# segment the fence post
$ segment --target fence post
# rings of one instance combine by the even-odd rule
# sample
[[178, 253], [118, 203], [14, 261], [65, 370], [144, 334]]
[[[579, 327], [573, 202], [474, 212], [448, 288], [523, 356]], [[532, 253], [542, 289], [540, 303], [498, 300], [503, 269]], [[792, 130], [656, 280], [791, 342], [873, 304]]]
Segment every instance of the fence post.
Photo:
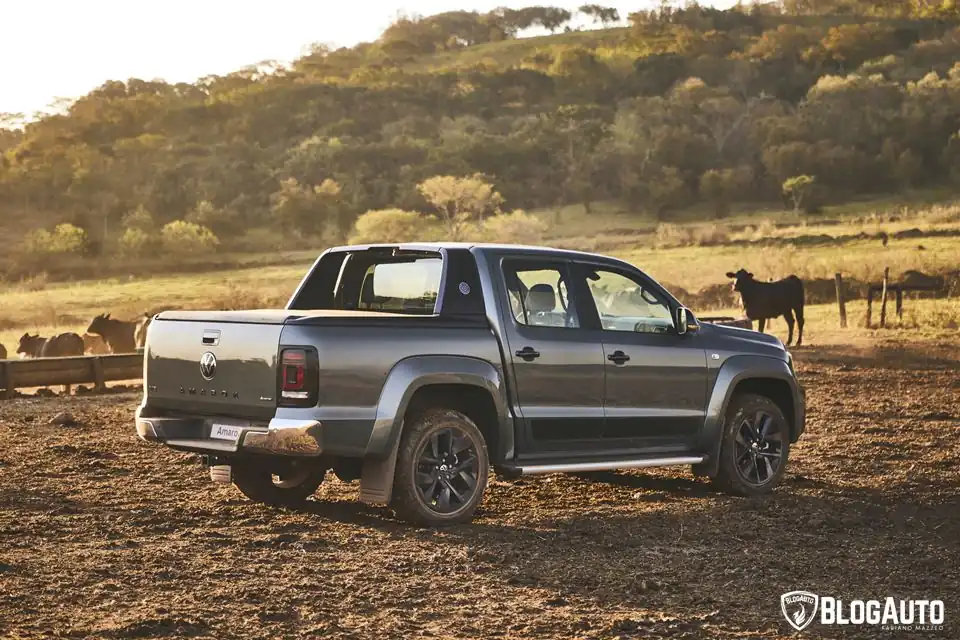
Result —
[[902, 321], [903, 307], [903, 293], [901, 285], [895, 285], [896, 299], [896, 313], [898, 321]]
[[4, 388], [1, 396], [5, 399], [10, 399], [14, 397], [15, 392], [15, 387], [13, 384], [9, 362], [3, 361], [0, 364], [0, 381]]
[[885, 267], [882, 285], [881, 300], [880, 323], [880, 327], [884, 328], [885, 326], [888, 291], [889, 267]]
[[866, 316], [865, 325], [867, 329], [871, 328], [872, 320], [873, 287], [868, 281], [867, 288], [867, 301]]
[[842, 277], [840, 273], [836, 273], [835, 276], [836, 294], [840, 317], [840, 328], [847, 328], [847, 319], [844, 294], [843, 292]]
[[105, 391], [106, 388], [102, 360], [99, 356], [95, 356], [92, 360], [91, 364], [94, 383], [96, 391], [101, 392]]

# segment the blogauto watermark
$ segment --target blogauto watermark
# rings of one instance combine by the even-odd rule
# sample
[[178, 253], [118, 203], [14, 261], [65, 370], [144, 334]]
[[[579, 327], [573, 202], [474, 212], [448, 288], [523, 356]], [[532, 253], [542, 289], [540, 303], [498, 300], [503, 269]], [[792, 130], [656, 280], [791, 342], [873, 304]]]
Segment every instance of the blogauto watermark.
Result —
[[797, 631], [802, 631], [817, 619], [819, 612], [819, 623], [823, 625], [869, 625], [885, 631], [942, 631], [945, 619], [944, 604], [942, 600], [904, 600], [888, 597], [879, 600], [873, 599], [867, 600], [855, 599], [848, 601], [830, 596], [820, 596], [808, 591], [796, 590], [781, 595], [781, 610], [788, 623]]

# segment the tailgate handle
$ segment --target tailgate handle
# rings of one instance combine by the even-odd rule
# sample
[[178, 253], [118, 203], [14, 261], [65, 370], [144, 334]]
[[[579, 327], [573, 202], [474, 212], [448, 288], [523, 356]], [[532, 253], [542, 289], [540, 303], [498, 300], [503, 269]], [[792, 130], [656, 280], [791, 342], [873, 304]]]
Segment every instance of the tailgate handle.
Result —
[[215, 346], [219, 344], [221, 334], [220, 330], [204, 330], [202, 338], [202, 342], [204, 345]]

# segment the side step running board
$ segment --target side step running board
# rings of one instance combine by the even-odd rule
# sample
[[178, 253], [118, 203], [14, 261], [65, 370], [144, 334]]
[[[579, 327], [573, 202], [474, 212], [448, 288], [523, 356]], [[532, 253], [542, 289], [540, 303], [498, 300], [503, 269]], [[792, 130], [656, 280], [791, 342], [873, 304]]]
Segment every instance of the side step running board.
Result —
[[702, 463], [706, 458], [702, 456], [617, 460], [590, 462], [532, 465], [519, 466], [512, 469], [517, 474], [524, 475], [581, 472], [658, 467], [680, 465], [690, 465]]

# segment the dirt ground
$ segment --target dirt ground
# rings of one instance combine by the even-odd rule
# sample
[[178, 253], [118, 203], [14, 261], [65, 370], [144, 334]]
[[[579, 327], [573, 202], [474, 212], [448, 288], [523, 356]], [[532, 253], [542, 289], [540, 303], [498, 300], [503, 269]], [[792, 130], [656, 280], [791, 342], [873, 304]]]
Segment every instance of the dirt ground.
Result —
[[[194, 457], [138, 441], [131, 422], [138, 394], [15, 400], [0, 404], [0, 637], [397, 638], [793, 638], [780, 610], [780, 593], [802, 589], [847, 600], [890, 597], [945, 600], [944, 629], [907, 634], [870, 627], [809, 626], [801, 637], [960, 637], [960, 441], [960, 339], [933, 345], [894, 345], [878, 350], [815, 346], [794, 351], [808, 394], [808, 430], [793, 451], [785, 482], [771, 498], [756, 501], [719, 495], [684, 468], [493, 482], [475, 523], [440, 531], [417, 529], [394, 520], [388, 512], [356, 503], [357, 484], [342, 484], [331, 474], [309, 507], [299, 511], [272, 510], [246, 501], [234, 488], [212, 484]], [[70, 411], [80, 424], [56, 427], [47, 422], [60, 411]]]

